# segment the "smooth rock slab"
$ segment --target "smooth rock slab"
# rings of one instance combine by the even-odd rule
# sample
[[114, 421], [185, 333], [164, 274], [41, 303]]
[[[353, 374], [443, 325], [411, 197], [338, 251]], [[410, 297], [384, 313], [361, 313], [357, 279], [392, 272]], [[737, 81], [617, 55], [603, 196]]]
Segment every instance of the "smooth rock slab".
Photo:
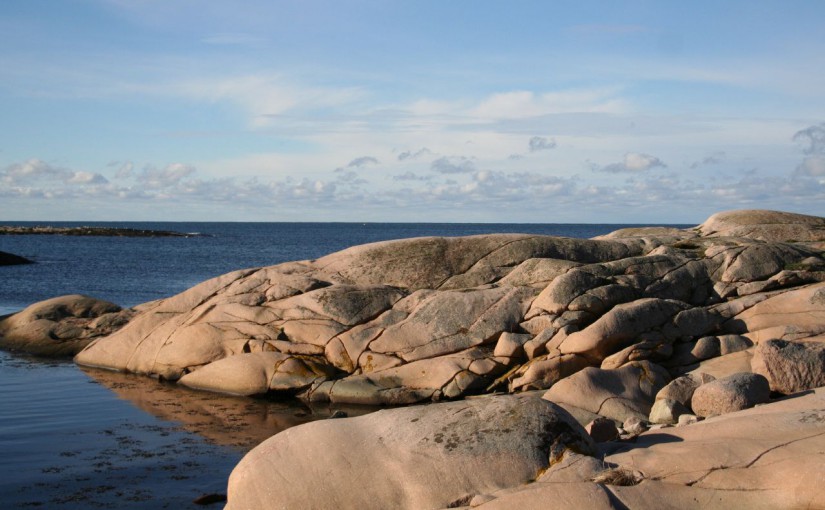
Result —
[[649, 432], [640, 435], [635, 443], [615, 444], [616, 449], [606, 454], [605, 461], [642, 471], [647, 479], [639, 485], [630, 487], [608, 487], [627, 508], [640, 509], [680, 508], [726, 509], [735, 508], [784, 509], [825, 508], [825, 491], [821, 485], [825, 475], [825, 389], [821, 388], [810, 394], [712, 418], [689, 426]]
[[248, 453], [233, 471], [229, 480], [227, 510], [254, 508], [283, 509], [309, 508], [324, 509], [427, 509], [444, 508], [461, 501], [468, 502], [476, 495], [519, 486], [535, 479], [553, 461], [561, 459], [566, 450], [592, 455], [596, 447], [579, 424], [560, 407], [532, 396], [494, 396], [463, 401], [386, 410], [362, 417], [314, 422], [289, 429], [272, 437]]

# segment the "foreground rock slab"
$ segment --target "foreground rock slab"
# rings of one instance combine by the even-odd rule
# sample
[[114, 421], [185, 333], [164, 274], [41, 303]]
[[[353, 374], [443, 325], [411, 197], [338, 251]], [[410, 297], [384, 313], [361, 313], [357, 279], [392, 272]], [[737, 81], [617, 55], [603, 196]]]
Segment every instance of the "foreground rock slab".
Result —
[[821, 488], [825, 475], [825, 387], [815, 391], [754, 408], [708, 419], [688, 426], [646, 431], [631, 442], [603, 443], [604, 461], [603, 470], [597, 473], [598, 465], [587, 469], [568, 469], [566, 477], [558, 479], [548, 476], [521, 487], [506, 489], [488, 495], [484, 504], [474, 506], [483, 510], [512, 509], [580, 508], [622, 510], [694, 509], [725, 510], [733, 508], [765, 509], [825, 508], [825, 491]]
[[315, 422], [286, 430], [263, 443], [248, 454], [230, 475], [227, 510], [252, 508], [287, 509], [295, 508], [340, 509], [430, 509], [467, 504], [474, 497], [531, 482], [567, 451], [590, 455], [595, 452], [595, 445], [580, 425], [560, 407], [534, 396], [491, 396], [464, 401], [385, 410], [362, 417]]

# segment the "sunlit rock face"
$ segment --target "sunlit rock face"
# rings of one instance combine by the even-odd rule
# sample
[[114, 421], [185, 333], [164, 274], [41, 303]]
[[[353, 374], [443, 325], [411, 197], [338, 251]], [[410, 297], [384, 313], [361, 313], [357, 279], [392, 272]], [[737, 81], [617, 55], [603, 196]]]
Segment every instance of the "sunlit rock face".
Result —
[[595, 455], [595, 445], [583, 428], [563, 408], [534, 396], [503, 395], [453, 402], [380, 411], [363, 417], [321, 421], [289, 429], [264, 442], [245, 457], [233, 472], [229, 481], [229, 509], [270, 508], [424, 509], [463, 506], [474, 496], [531, 482], [552, 464], [559, 462], [566, 452]]
[[[233, 272], [203, 283], [176, 296], [144, 305], [126, 327], [92, 343], [75, 358], [79, 364], [157, 376], [199, 389], [246, 395], [269, 393], [297, 395], [307, 400], [368, 404], [405, 404], [428, 400], [452, 399], [484, 391], [545, 389], [589, 366], [612, 371], [644, 360], [677, 375], [696, 369], [698, 365], [742, 349], [749, 356], [753, 345], [772, 337], [796, 341], [825, 333], [825, 300], [815, 299], [823, 289], [822, 218], [767, 211], [719, 213], [695, 229], [631, 228], [592, 240], [511, 234], [445, 238], [419, 238], [360, 245], [319, 259]], [[656, 392], [631, 405], [637, 414], [647, 414]]]
[[0, 348], [50, 357], [74, 356], [96, 338], [112, 333], [127, 323], [134, 314], [132, 310], [124, 310], [112, 303], [80, 295], [68, 295], [54, 298], [31, 305], [25, 309], [0, 321]]

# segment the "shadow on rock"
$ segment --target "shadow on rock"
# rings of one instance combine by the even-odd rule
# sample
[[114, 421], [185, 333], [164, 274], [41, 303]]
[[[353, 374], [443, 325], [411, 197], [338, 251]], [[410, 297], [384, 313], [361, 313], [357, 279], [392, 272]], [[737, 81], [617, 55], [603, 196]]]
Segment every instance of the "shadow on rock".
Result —
[[161, 419], [180, 423], [185, 430], [196, 433], [213, 443], [243, 450], [248, 450], [275, 434], [291, 427], [316, 420], [367, 414], [378, 409], [358, 406], [308, 406], [296, 400], [282, 401], [230, 396], [193, 390], [176, 385], [134, 375], [82, 367], [83, 372], [98, 383], [114, 392], [119, 398], [130, 401], [136, 407]]

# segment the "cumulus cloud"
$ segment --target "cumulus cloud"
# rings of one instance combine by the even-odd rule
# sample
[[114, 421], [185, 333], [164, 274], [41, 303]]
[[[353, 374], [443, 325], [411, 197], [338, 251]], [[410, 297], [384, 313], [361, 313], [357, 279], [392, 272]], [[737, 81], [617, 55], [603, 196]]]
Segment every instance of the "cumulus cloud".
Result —
[[72, 184], [105, 184], [109, 182], [104, 176], [98, 173], [85, 172], [79, 171], [81, 172], [74, 172], [70, 178], [65, 182]]
[[399, 153], [397, 157], [398, 161], [414, 160], [419, 158], [425, 156], [433, 154], [428, 148], [425, 147], [413, 152], [409, 150]]
[[109, 181], [99, 173], [86, 172], [82, 171], [76, 172], [66, 169], [53, 166], [39, 159], [31, 159], [21, 163], [11, 164], [0, 172], [0, 182], [9, 185], [22, 185], [34, 183], [40, 181], [49, 181], [72, 185], [104, 184]]
[[792, 138], [793, 141], [804, 143], [803, 152], [806, 154], [825, 154], [825, 123], [819, 123], [821, 124], [811, 126], [795, 133]]
[[131, 162], [126, 162], [121, 164], [117, 170], [115, 174], [115, 178], [120, 179], [126, 179], [132, 177], [134, 174], [134, 164]]
[[[337, 181], [343, 184], [352, 185], [361, 185], [369, 183], [367, 180], [359, 176], [357, 172], [350, 170], [348, 171], [342, 171], [337, 177]], [[339, 168], [335, 171], [338, 172]]]
[[161, 169], [151, 166], [144, 167], [142, 171], [136, 176], [136, 180], [149, 189], [161, 189], [171, 187], [179, 184], [181, 180], [195, 173], [195, 167], [181, 163], [172, 163]]
[[556, 147], [556, 142], [554, 139], [550, 139], [543, 137], [537, 136], [533, 136], [528, 143], [529, 151], [533, 152], [552, 149]]
[[369, 165], [373, 164], [377, 164], [380, 162], [376, 158], [369, 156], [365, 156], [354, 159], [347, 164], [347, 168], [360, 168]]
[[402, 174], [395, 175], [391, 178], [396, 181], [429, 181], [433, 179], [433, 176], [430, 175], [424, 176], [416, 174], [413, 172], [409, 171]]
[[818, 155], [812, 155], [804, 159], [796, 169], [797, 174], [805, 175], [814, 177], [825, 176], [825, 157]]
[[724, 161], [726, 154], [720, 151], [721, 152], [716, 152], [706, 157], [701, 160], [693, 162], [690, 166], [691, 169], [695, 169], [701, 167], [701, 166], [714, 165], [721, 163]]
[[660, 167], [665, 168], [666, 164], [658, 158], [647, 154], [630, 152], [625, 154], [623, 161], [607, 165], [596, 169], [600, 171], [611, 173], [636, 173], [645, 172], [653, 168]]
[[442, 157], [433, 161], [430, 166], [431, 170], [444, 174], [452, 174], [471, 173], [477, 170], [476, 169], [474, 162], [468, 158], [462, 156], [460, 157]]
[[800, 176], [820, 177], [825, 175], [825, 122], [817, 125], [813, 125], [797, 132], [792, 137], [793, 141], [799, 142], [803, 144], [802, 151], [806, 156], [800, 164], [796, 167], [795, 175]]
[[39, 159], [30, 159], [22, 163], [16, 163], [8, 166], [0, 173], [0, 177], [5, 183], [12, 184], [19, 184], [44, 179], [66, 181], [72, 177], [73, 172], [63, 169], [55, 167]]

